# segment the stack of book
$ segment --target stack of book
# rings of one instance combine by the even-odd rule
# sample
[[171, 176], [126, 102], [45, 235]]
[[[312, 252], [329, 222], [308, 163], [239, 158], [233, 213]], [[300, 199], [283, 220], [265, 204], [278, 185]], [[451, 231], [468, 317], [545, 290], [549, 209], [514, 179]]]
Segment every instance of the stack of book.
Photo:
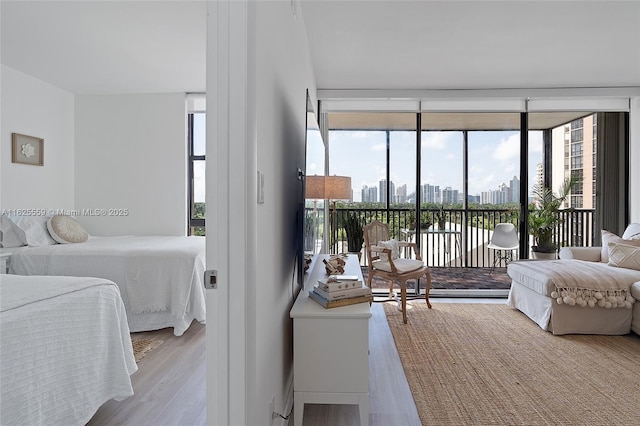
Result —
[[357, 276], [343, 275], [332, 275], [325, 279], [320, 279], [316, 285], [309, 292], [309, 296], [315, 301], [326, 308], [331, 308], [373, 301], [371, 289], [365, 285]]

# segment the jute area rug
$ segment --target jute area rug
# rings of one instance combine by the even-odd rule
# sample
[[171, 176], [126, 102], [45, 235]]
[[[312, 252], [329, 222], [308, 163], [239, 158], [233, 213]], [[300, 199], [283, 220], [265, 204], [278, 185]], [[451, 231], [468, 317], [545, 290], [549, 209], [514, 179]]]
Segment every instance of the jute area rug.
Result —
[[163, 340], [157, 340], [141, 338], [132, 339], [132, 343], [135, 360], [137, 363], [143, 358], [150, 352], [160, 346], [163, 342]]
[[408, 324], [402, 324], [402, 316], [395, 303], [386, 303], [384, 308], [422, 424], [429, 425], [640, 425], [640, 337], [634, 334], [619, 336], [568, 335], [556, 336], [542, 330], [520, 312], [501, 304], [453, 304], [435, 303], [430, 311], [424, 303], [413, 303], [408, 313]]

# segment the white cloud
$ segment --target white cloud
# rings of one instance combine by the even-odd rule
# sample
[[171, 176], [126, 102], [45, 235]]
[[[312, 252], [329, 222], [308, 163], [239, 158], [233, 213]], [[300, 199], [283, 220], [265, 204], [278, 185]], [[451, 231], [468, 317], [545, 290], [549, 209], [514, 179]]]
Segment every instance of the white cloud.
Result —
[[371, 151], [386, 151], [386, 143], [376, 143], [378, 144], [373, 144], [371, 147]]
[[470, 175], [475, 174], [480, 174], [484, 173], [484, 168], [480, 166], [474, 165], [472, 165], [469, 169], [469, 173]]
[[543, 145], [542, 132], [529, 132], [529, 136], [528, 140], [529, 144], [529, 152], [532, 153], [542, 153], [543, 151]]
[[474, 177], [470, 177], [468, 181], [468, 187], [469, 193], [475, 195], [479, 195], [482, 191], [486, 191], [489, 189], [497, 189], [498, 183], [494, 174], [490, 174], [482, 176]]
[[352, 137], [355, 139], [366, 139], [371, 137], [369, 132], [364, 131], [354, 131], [356, 132], [352, 132]]
[[444, 150], [447, 144], [447, 140], [451, 137], [450, 133], [446, 132], [429, 132], [423, 135], [422, 142], [422, 149], [427, 148], [439, 150]]
[[498, 145], [493, 153], [493, 158], [494, 158], [500, 161], [511, 160], [515, 158], [519, 158], [520, 152], [520, 134], [515, 134], [506, 139], [501, 139]]

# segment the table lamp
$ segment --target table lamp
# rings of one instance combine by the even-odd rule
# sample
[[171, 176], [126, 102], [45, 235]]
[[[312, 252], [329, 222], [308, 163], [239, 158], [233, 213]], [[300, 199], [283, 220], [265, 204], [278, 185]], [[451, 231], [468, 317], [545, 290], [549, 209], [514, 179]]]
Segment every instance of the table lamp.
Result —
[[[330, 200], [333, 204], [331, 214], [331, 228], [335, 231], [337, 217], [336, 200], [351, 200], [351, 178], [343, 176], [320, 176], [314, 175], [306, 177], [306, 193], [305, 198], [310, 199], [317, 199]], [[324, 226], [325, 238], [323, 238], [323, 246], [327, 240], [328, 226]], [[314, 209], [315, 211], [315, 202]]]

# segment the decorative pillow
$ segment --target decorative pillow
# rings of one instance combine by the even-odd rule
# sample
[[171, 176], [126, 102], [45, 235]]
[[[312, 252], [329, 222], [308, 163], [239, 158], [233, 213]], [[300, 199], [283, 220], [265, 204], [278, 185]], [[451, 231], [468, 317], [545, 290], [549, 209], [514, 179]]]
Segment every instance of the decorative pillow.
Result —
[[635, 245], [630, 245], [618, 243], [609, 243], [609, 258], [608, 265], [616, 267], [632, 269], [640, 271], [640, 247]]
[[50, 218], [47, 222], [47, 228], [54, 240], [61, 244], [72, 243], [79, 243], [87, 241], [89, 235], [76, 220], [69, 216], [57, 215]]
[[6, 248], [23, 246], [27, 244], [26, 236], [23, 230], [18, 227], [13, 221], [3, 214], [0, 218], [0, 234], [1, 232], [0, 247]]
[[611, 232], [602, 229], [601, 234], [602, 243], [601, 256], [601, 262], [609, 262], [609, 243], [621, 243], [631, 245], [638, 245], [637, 241], [640, 241], [640, 236], [633, 236], [629, 239], [625, 239]]
[[623, 239], [630, 240], [640, 239], [640, 223], [632, 223], [627, 226], [622, 236]]
[[[399, 258], [399, 245], [398, 240], [393, 239], [388, 241], [379, 241], [377, 245], [384, 248], [391, 250], [392, 259], [396, 259]], [[380, 253], [379, 256], [381, 261], [388, 261], [388, 257], [386, 253]]]
[[56, 244], [56, 241], [52, 238], [47, 229], [47, 220], [50, 218], [46, 216], [14, 216], [9, 218], [19, 227], [25, 232], [27, 245], [32, 246], [43, 246]]

